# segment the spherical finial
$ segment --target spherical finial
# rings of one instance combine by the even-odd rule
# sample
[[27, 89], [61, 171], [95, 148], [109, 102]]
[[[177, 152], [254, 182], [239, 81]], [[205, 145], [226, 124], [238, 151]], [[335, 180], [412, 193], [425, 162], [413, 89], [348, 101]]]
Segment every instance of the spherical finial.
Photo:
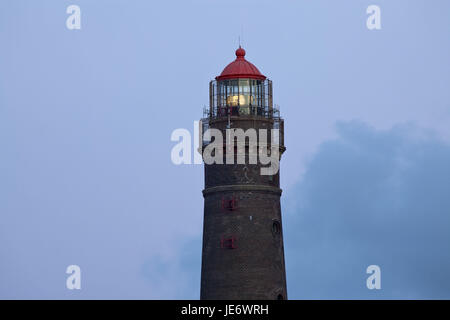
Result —
[[237, 58], [244, 58], [244, 57], [246, 53], [244, 49], [240, 47], [236, 50], [236, 52], [235, 53]]

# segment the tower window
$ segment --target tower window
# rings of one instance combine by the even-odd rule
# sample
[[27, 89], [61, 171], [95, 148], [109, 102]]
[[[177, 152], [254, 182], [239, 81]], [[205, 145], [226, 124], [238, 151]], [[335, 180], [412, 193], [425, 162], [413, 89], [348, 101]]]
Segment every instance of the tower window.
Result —
[[232, 237], [226, 238], [222, 237], [221, 240], [221, 246], [222, 250], [224, 248], [233, 249], [237, 248], [236, 242], [236, 238], [234, 236], [230, 236]]
[[229, 211], [233, 211], [237, 209], [237, 200], [234, 195], [230, 198], [228, 198], [222, 197], [222, 210]]
[[272, 224], [272, 231], [273, 235], [279, 235], [281, 232], [281, 225], [279, 221], [278, 220], [274, 220]]

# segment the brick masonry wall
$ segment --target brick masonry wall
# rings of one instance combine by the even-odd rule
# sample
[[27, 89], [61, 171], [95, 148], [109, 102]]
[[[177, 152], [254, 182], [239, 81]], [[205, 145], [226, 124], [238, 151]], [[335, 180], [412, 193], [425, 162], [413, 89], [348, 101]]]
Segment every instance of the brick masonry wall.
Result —
[[[220, 165], [205, 165], [204, 221], [201, 284], [201, 299], [270, 299], [287, 298], [281, 210], [280, 205], [279, 173], [273, 176], [260, 176], [260, 165]], [[244, 129], [250, 127], [258, 128], [271, 126], [266, 119], [259, 121], [254, 119], [250, 121], [243, 120], [241, 124], [235, 119], [233, 127], [239, 127]], [[218, 122], [212, 127], [223, 128], [223, 122]], [[234, 205], [233, 211], [227, 208], [233, 199]]]

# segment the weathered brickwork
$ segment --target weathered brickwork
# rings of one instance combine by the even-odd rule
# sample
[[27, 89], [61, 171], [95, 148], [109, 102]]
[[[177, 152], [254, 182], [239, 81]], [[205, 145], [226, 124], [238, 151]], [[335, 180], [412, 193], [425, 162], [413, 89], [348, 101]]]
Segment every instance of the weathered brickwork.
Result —
[[[201, 299], [287, 299], [282, 222], [280, 203], [281, 190], [279, 186], [279, 172], [272, 176], [265, 176], [260, 174], [261, 165], [241, 164], [214, 164], [205, 166], [204, 219], [201, 284]], [[272, 128], [273, 122], [267, 119], [260, 119], [256, 117], [251, 119], [234, 119], [232, 128]], [[226, 121], [217, 121], [209, 123], [211, 128], [225, 129]], [[284, 150], [284, 146], [280, 145], [280, 155]], [[283, 127], [279, 135], [283, 135]]]

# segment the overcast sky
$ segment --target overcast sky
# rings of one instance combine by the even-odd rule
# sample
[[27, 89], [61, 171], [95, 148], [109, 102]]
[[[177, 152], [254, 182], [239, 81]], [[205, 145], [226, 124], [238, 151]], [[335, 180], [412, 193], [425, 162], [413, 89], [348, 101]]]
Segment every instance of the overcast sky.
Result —
[[[274, 100], [285, 119], [285, 141], [287, 149], [281, 164], [283, 222], [289, 298], [450, 298], [450, 214], [450, 2], [446, 0], [346, 1], [183, 0], [173, 1], [4, 0], [0, 2], [0, 298], [86, 298], [199, 299], [203, 197], [203, 169], [201, 165], [174, 165], [170, 160], [172, 130], [179, 128], [193, 129], [193, 122], [202, 116], [202, 107], [208, 104], [208, 84], [234, 57], [239, 35], [248, 59], [274, 82]], [[66, 267], [73, 264], [82, 267], [82, 290], [66, 290]], [[382, 290], [366, 289], [366, 267], [372, 264], [381, 266]], [[73, 3], [81, 7], [81, 30], [66, 29], [66, 8]], [[366, 8], [373, 3], [381, 7], [381, 30], [366, 29]]]

